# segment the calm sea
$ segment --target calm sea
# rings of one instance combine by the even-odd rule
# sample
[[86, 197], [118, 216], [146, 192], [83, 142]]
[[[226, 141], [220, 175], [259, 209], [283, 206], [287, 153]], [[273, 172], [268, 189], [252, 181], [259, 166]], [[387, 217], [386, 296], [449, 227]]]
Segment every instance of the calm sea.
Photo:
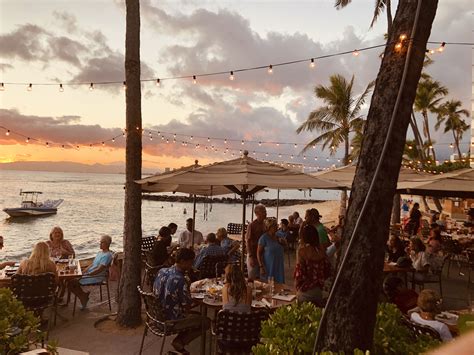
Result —
[[[98, 250], [98, 241], [101, 234], [110, 234], [113, 239], [112, 250], [122, 250], [124, 191], [123, 187], [125, 176], [118, 174], [91, 174], [23, 171], [0, 171], [0, 177], [2, 192], [0, 196], [0, 209], [20, 206], [20, 189], [26, 190], [43, 191], [42, 199], [64, 199], [56, 215], [32, 218], [8, 218], [8, 215], [1, 211], [0, 234], [4, 236], [5, 246], [0, 253], [0, 259], [18, 260], [29, 255], [33, 247], [38, 241], [47, 240], [52, 227], [59, 226], [64, 230], [65, 236], [73, 245], [77, 255], [82, 258], [95, 255]], [[192, 204], [184, 203], [170, 203], [144, 200], [142, 204], [142, 223], [143, 235], [155, 235], [161, 226], [174, 222], [179, 225], [178, 234], [185, 226], [185, 219], [192, 216]], [[238, 204], [214, 204], [205, 219], [206, 207], [202, 204], [197, 205], [196, 228], [204, 233], [214, 231], [219, 227], [224, 227], [230, 222], [241, 223], [242, 207]], [[333, 191], [313, 191], [311, 197], [301, 191], [282, 191], [280, 197], [285, 198], [328, 200], [338, 199], [338, 193]], [[258, 193], [257, 198], [276, 198], [276, 190]], [[275, 208], [268, 208], [268, 215], [275, 215]], [[247, 216], [250, 216], [250, 207], [247, 207]], [[188, 214], [182, 214], [185, 207]], [[297, 206], [291, 208], [297, 210]]]

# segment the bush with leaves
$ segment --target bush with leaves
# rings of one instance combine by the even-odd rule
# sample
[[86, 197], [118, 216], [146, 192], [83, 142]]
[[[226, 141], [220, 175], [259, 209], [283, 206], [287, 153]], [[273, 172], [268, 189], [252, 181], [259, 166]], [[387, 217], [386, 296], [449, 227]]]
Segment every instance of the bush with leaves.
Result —
[[[40, 319], [35, 316], [33, 312], [26, 310], [21, 301], [17, 300], [9, 289], [4, 288], [0, 288], [0, 354], [4, 355], [15, 354], [29, 350], [30, 346], [38, 344], [45, 334], [40, 330]], [[47, 350], [52, 354], [57, 353], [55, 346], [48, 346]]]
[[[280, 308], [262, 323], [261, 336], [262, 343], [253, 347], [254, 355], [295, 355], [312, 353], [314, 343], [321, 316], [323, 311], [310, 303], [294, 303], [294, 304]], [[383, 303], [378, 306], [376, 322], [374, 333], [374, 354], [417, 354], [422, 353], [438, 345], [438, 341], [426, 335], [415, 337], [411, 330], [401, 322], [402, 314], [394, 304]], [[353, 354], [357, 355], [364, 354], [361, 350], [355, 349]], [[320, 355], [343, 354], [337, 353], [325, 352]]]

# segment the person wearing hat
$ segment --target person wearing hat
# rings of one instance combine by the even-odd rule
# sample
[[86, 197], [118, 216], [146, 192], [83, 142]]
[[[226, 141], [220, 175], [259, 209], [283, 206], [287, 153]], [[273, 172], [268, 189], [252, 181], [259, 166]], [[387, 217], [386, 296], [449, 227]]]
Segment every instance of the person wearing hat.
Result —
[[[6, 267], [7, 266], [12, 266], [16, 263], [12, 261], [6, 261], [4, 262], [0, 262], [0, 270]], [[4, 241], [3, 236], [0, 236], [0, 249], [3, 249], [4, 243]]]
[[302, 228], [306, 225], [311, 225], [316, 228], [318, 233], [319, 239], [320, 248], [325, 251], [329, 246], [331, 244], [328, 235], [326, 228], [324, 226], [320, 221], [322, 216], [317, 209], [313, 208], [306, 210], [305, 219], [300, 229], [300, 236], [302, 232]]

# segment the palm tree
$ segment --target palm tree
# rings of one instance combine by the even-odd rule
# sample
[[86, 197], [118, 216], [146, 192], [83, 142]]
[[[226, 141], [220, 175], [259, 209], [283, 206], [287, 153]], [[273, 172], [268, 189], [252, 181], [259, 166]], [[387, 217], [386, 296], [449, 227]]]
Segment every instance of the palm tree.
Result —
[[[361, 109], [374, 85], [374, 81], [370, 83], [359, 97], [355, 98], [353, 93], [354, 75], [349, 82], [341, 75], [337, 74], [330, 77], [331, 86], [327, 87], [320, 85], [314, 88], [316, 97], [323, 100], [325, 105], [311, 112], [306, 120], [297, 130], [298, 134], [304, 131], [310, 131], [317, 130], [322, 133], [305, 146], [303, 152], [317, 144], [323, 141], [323, 150], [330, 145], [330, 154], [334, 155], [340, 144], [344, 144], [344, 153], [343, 164], [348, 165], [350, 158], [350, 134], [353, 132], [362, 132], [364, 122], [364, 118], [359, 114]], [[340, 214], [345, 215], [347, 196], [347, 192], [343, 191], [341, 195], [341, 205]]]
[[[370, 26], [371, 29], [384, 9], [386, 9], [387, 21], [387, 33], [389, 33], [392, 26], [393, 20], [391, 10], [391, 0], [375, 0], [375, 7], [373, 17]], [[336, 8], [339, 9], [343, 8], [349, 4], [352, 0], [336, 0], [335, 5]]]
[[444, 133], [451, 131], [453, 135], [454, 141], [455, 146], [457, 150], [459, 159], [462, 159], [462, 155], [460, 149], [459, 144], [464, 132], [470, 127], [464, 120], [462, 120], [461, 116], [469, 117], [469, 111], [465, 109], [461, 109], [462, 103], [458, 100], [451, 100], [446, 102], [438, 108], [438, 113], [437, 122], [434, 129], [438, 130], [443, 122], [445, 123], [444, 129]]
[[423, 132], [428, 141], [434, 162], [437, 160], [430, 133], [428, 112], [437, 113], [438, 107], [444, 96], [448, 94], [448, 89], [440, 84], [441, 83], [432, 79], [428, 77], [421, 80], [418, 85], [414, 105], [415, 111], [421, 112], [423, 119]]

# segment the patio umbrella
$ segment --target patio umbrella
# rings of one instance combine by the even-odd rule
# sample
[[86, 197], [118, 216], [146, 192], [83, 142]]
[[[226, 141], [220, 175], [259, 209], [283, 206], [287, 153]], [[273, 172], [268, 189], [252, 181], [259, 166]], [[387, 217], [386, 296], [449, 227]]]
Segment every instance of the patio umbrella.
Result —
[[[245, 151], [243, 157], [235, 159], [212, 164], [166, 176], [160, 175], [137, 181], [137, 183], [148, 186], [159, 185], [158, 188], [172, 185], [177, 192], [188, 191], [202, 191], [207, 186], [211, 190], [236, 194], [241, 196], [243, 205], [242, 224], [244, 228], [246, 221], [246, 202], [248, 197], [265, 188], [284, 189], [338, 189], [342, 187], [335, 183], [275, 164], [260, 161], [247, 156], [249, 152]], [[245, 231], [242, 227], [242, 235], [243, 249], [245, 246]], [[244, 254], [242, 252], [242, 267]]]

